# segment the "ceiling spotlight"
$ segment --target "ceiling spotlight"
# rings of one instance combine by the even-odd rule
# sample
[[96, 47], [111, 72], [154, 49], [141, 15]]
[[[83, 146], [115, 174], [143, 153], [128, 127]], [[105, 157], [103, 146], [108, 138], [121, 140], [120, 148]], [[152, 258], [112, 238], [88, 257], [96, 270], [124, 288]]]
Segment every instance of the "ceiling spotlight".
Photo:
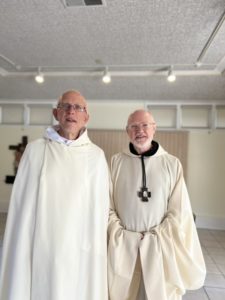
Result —
[[176, 77], [172, 70], [172, 67], [170, 67], [168, 73], [167, 80], [170, 82], [174, 82], [176, 79]]
[[35, 81], [40, 84], [44, 82], [44, 75], [40, 72], [40, 68], [39, 67], [37, 75], [35, 77]]
[[197, 67], [201, 67], [202, 65], [202, 63], [199, 59], [198, 62], [197, 60], [195, 64], [196, 66]]
[[107, 68], [106, 68], [103, 75], [102, 80], [105, 84], [107, 84], [111, 82], [111, 77], [109, 73]]

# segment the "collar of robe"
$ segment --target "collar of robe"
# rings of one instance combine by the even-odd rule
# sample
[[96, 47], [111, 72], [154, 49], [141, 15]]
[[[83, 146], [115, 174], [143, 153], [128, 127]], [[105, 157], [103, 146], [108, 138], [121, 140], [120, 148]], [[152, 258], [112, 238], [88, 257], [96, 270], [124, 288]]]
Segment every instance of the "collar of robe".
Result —
[[144, 202], [148, 202], [148, 200], [151, 196], [151, 193], [146, 185], [146, 174], [144, 161], [144, 157], [146, 157], [153, 156], [157, 151], [159, 147], [159, 145], [156, 141], [152, 141], [151, 146], [149, 150], [141, 154], [138, 153], [134, 147], [134, 146], [131, 142], [129, 145], [130, 152], [135, 155], [139, 156], [141, 160], [142, 172], [142, 186], [138, 192], [137, 193], [138, 197]]

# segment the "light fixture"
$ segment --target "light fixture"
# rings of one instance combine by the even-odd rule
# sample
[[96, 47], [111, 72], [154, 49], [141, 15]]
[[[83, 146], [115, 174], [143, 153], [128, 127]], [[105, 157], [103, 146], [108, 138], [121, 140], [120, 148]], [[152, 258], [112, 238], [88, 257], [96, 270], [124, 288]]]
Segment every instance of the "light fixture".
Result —
[[198, 68], [202, 66], [202, 62], [199, 60], [197, 60], [195, 64], [196, 68], [197, 66]]
[[35, 77], [35, 81], [40, 84], [44, 82], [44, 75], [40, 72], [40, 68], [38, 68], [38, 72], [36, 76]]
[[111, 82], [111, 77], [108, 71], [108, 68], [106, 67], [103, 75], [102, 80], [105, 84], [107, 84]]
[[176, 79], [176, 77], [174, 73], [173, 72], [172, 67], [170, 67], [168, 71], [167, 81], [168, 80], [170, 82], [174, 82]]

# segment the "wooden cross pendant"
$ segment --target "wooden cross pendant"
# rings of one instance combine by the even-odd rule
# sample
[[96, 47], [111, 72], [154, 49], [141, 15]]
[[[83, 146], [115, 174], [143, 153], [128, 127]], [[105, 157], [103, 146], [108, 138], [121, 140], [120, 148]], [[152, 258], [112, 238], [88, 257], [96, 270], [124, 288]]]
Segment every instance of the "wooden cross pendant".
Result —
[[151, 196], [151, 192], [147, 190], [149, 189], [146, 187], [141, 187], [140, 191], [138, 191], [138, 197], [140, 197], [143, 202], [148, 202], [148, 198], [152, 197]]

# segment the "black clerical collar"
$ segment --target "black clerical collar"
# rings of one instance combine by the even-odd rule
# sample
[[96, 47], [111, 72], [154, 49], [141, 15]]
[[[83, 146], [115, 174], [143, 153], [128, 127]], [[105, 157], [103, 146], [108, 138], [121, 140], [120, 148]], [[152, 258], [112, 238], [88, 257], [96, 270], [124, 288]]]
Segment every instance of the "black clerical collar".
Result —
[[148, 156], [150, 156], [154, 155], [157, 151], [159, 147], [159, 145], [156, 141], [152, 141], [151, 144], [151, 148], [145, 152], [140, 154], [138, 153], [134, 147], [134, 146], [131, 142], [129, 145], [130, 152], [135, 155]]

